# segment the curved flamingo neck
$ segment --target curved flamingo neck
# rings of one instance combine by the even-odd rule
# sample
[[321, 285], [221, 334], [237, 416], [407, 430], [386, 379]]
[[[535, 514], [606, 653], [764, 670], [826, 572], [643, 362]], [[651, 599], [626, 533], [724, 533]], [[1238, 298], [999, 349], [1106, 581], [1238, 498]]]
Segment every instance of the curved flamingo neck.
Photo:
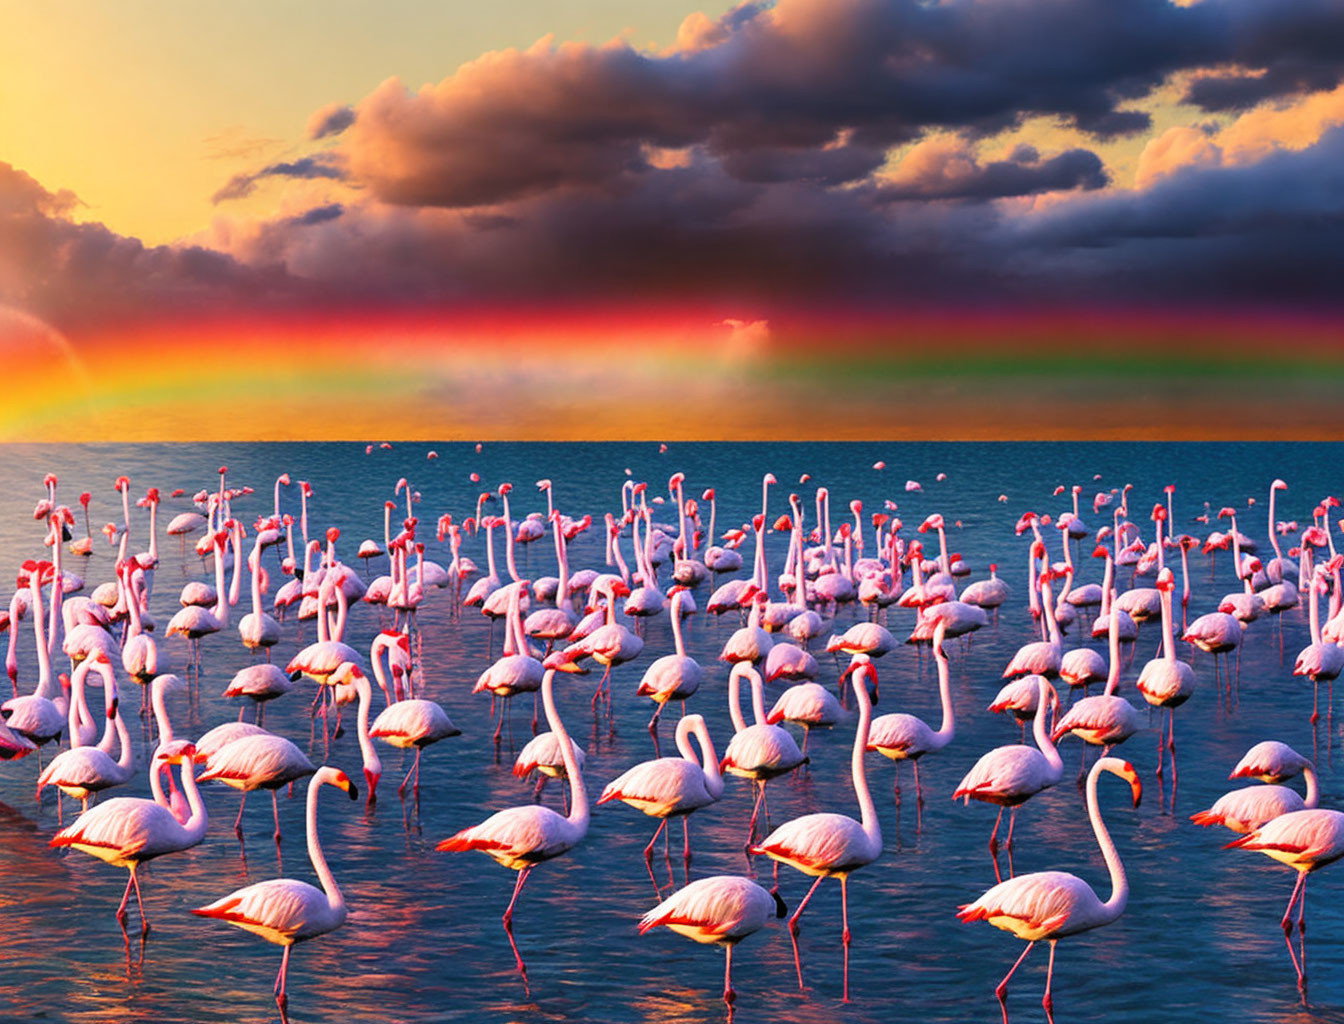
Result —
[[261, 600], [260, 575], [261, 537], [259, 533], [248, 561], [251, 578], [250, 592], [251, 590], [252, 612], [259, 621], [263, 610]]
[[1321, 642], [1320, 620], [1318, 604], [1318, 580], [1314, 577], [1309, 584], [1310, 593], [1309, 598], [1309, 620], [1311, 641], [1313, 645], [1319, 646]]
[[852, 682], [859, 708], [859, 716], [852, 753], [851, 766], [852, 779], [861, 814], [861, 823], [864, 834], [874, 858], [880, 853], [882, 842], [880, 826], [874, 801], [866, 779], [865, 756], [869, 741], [872, 715], [872, 707], [865, 674], [877, 675], [871, 665], [865, 662], [852, 674]]
[[1033, 723], [1033, 736], [1037, 746], [1051, 767], [1057, 779], [1063, 772], [1063, 762], [1054, 743], [1050, 739], [1045, 720], [1049, 701], [1049, 682], [1042, 676], [1038, 684], [1038, 704]]
[[382, 655], [385, 650], [389, 651], [389, 665], [390, 663], [390, 649], [394, 641], [384, 633], [380, 632], [373, 640], [370, 652], [370, 664], [376, 680], [389, 706], [395, 702], [387, 684], [387, 676], [382, 665]]
[[686, 658], [686, 652], [682, 630], [682, 619], [681, 608], [685, 600], [683, 596], [684, 591], [679, 591], [674, 596], [671, 607], [671, 624], [674, 641], [675, 652], [678, 657]]
[[509, 509], [508, 495], [506, 491], [502, 496], [504, 526], [506, 534], [506, 562], [509, 574], [512, 580], [516, 582], [520, 579], [516, 569], [514, 531]]
[[1113, 606], [1109, 612], [1108, 639], [1108, 649], [1109, 659], [1108, 674], [1104, 696], [1111, 696], [1119, 685], [1121, 670], [1119, 647], [1119, 609]]
[[768, 724], [764, 704], [764, 687], [763, 680], [759, 672], [752, 667], [750, 671], [752, 704], [755, 724], [759, 725]]
[[372, 699], [372, 689], [367, 677], [361, 671], [355, 678], [355, 685], [358, 698], [357, 734], [363, 762], [363, 768], [372, 788], [376, 784], [376, 780], [382, 773], [382, 765], [375, 746], [369, 733], [369, 718]]
[[950, 690], [950, 670], [948, 657], [943, 649], [943, 637], [935, 636], [933, 648], [938, 667], [940, 697], [942, 709], [942, 720], [940, 728], [932, 737], [937, 749], [943, 747], [953, 739], [955, 728], [955, 715]]
[[241, 524], [237, 524], [232, 533], [232, 543], [234, 554], [234, 561], [229, 593], [228, 603], [231, 607], [236, 604], [240, 595], [241, 579], [241, 573], [243, 564]]
[[729, 711], [735, 734], [743, 732], [747, 727], [740, 705], [740, 680], [749, 667], [748, 663], [740, 662], [735, 665], [730, 673], [728, 688]]
[[[54, 700], [54, 685], [51, 673], [51, 659], [50, 650], [47, 644], [43, 618], [43, 612], [38, 572], [33, 572], [30, 576], [30, 601], [34, 624], [34, 629], [39, 667], [39, 678], [33, 694]], [[59, 590], [59, 580], [54, 587]]]
[[1110, 874], [1112, 889], [1111, 895], [1103, 905], [1107, 921], [1116, 919], [1124, 910], [1129, 894], [1128, 880], [1117, 850], [1101, 815], [1098, 797], [1098, 781], [1102, 770], [1107, 770], [1106, 762], [1116, 759], [1104, 758], [1095, 763], [1088, 776], [1086, 797], [1089, 817], [1098, 843]]
[[[317, 829], [317, 810], [318, 794], [323, 784], [330, 780], [321, 769], [309, 784], [306, 806], [306, 825], [308, 854], [314, 869], [320, 880], [331, 910], [339, 915], [343, 915], [346, 908], [344, 899], [322, 851]], [[186, 774], [184, 773], [184, 789], [187, 781]]]
[[1173, 627], [1170, 589], [1164, 587], [1160, 589], [1162, 616], [1163, 638], [1163, 656], [1167, 662], [1174, 662], [1176, 658], [1172, 633]]
[[[72, 749], [81, 745], [79, 725], [82, 717], [81, 710], [86, 701], [86, 679], [88, 672], [92, 667], [92, 658], [87, 658], [77, 666], [70, 679], [71, 687], [68, 714], [68, 734]], [[110, 751], [113, 734], [113, 727], [109, 719], [106, 725], [104, 737], [99, 744], [100, 750], [106, 742], [105, 752]]]
[[223, 560], [223, 552], [226, 544], [216, 543], [214, 548], [215, 574], [217, 598], [213, 611], [214, 616], [222, 626], [227, 624], [228, 618], [228, 595], [225, 580], [225, 572]]
[[1277, 559], [1282, 559], [1282, 552], [1277, 537], [1275, 513], [1276, 493], [1278, 488], [1272, 484], [1269, 495], [1268, 526], [1269, 538]]
[[159, 732], [159, 746], [174, 742], [174, 733], [170, 717], [167, 711], [164, 692], [166, 687], [166, 677], [161, 676], [155, 678], [151, 683], [151, 690], [150, 694], [151, 704]]
[[541, 691], [547, 721], [557, 740], [571, 790], [571, 808], [567, 819], [571, 825], [580, 830], [587, 830], [590, 814], [588, 796], [571, 740], [555, 704], [553, 689], [556, 669], [548, 668], [543, 676]]
[[[703, 716], [696, 714], [686, 716], [678, 723], [677, 746], [683, 757], [699, 765], [704, 773], [706, 790], [716, 799], [721, 796], [724, 784], [716, 751]], [[700, 746], [700, 756], [697, 760], [689, 738], [693, 732]]]

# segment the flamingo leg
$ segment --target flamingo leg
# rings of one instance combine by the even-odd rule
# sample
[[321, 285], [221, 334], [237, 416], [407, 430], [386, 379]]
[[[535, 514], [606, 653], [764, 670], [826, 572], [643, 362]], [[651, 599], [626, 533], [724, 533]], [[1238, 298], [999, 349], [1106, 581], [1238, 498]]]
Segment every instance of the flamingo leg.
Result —
[[502, 918], [502, 922], [516, 960], [517, 968], [523, 978], [525, 989], [528, 988], [525, 963], [521, 957], [513, 935], [512, 924], [513, 910], [532, 868], [529, 866], [520, 871], [511, 900]]
[[922, 811], [925, 801], [922, 792], [922, 788], [920, 780], [919, 765], [918, 760], [913, 760], [913, 771], [915, 780], [917, 795], [917, 833], [922, 830]]
[[996, 820], [988, 845], [990, 850], [996, 878], [996, 883], [1002, 882], [1002, 878], [997, 858], [998, 854], [998, 844], [997, 835], [1001, 822], [1004, 807], [1001, 804]]
[[1012, 976], [1034, 947], [1036, 941], [1031, 941], [995, 989], [995, 994], [1000, 1003], [1003, 1016], [1003, 1024], [1008, 1024], [1008, 1016], [1006, 1004], [1006, 995], [1008, 983]]
[[842, 939], [843, 961], [843, 992], [842, 1001], [846, 1003], [850, 1002], [848, 992], [849, 959], [851, 940], [851, 934], [848, 923], [847, 904], [847, 875], [843, 874], [840, 877], [842, 896]]
[[1010, 808], [1010, 820], [1008, 832], [1005, 843], [1005, 848], [1008, 856], [1009, 872], [1009, 878], [1013, 877], [1014, 873], [1013, 852], [1013, 833], [1015, 825], [1015, 818], [1017, 807]]
[[723, 998], [729, 1009], [730, 1020], [732, 1013], [733, 1005], [736, 999], [736, 993], [732, 986], [731, 979], [732, 951], [734, 946], [730, 943], [725, 943], [725, 974]]
[[689, 870], [692, 858], [689, 837], [689, 816], [682, 816], [684, 839], [683, 859], [686, 884], [689, 884]]
[[134, 886], [137, 904], [141, 918], [142, 925], [141, 929], [142, 935], [147, 935], [150, 929], [150, 926], [145, 915], [137, 874], [138, 862], [132, 862], [130, 869], [130, 880]]
[[1042, 1002], [1049, 1024], [1054, 1024], [1053, 1011], [1053, 1002], [1051, 990], [1057, 939], [1050, 939], [1050, 953], [1046, 985]]
[[278, 847], [281, 842], [281, 833], [278, 812], [278, 806], [277, 791], [272, 789], [273, 814], [275, 827], [274, 838]]
[[661, 890], [652, 870], [653, 849], [660, 834], [664, 833], [667, 823], [667, 819], [663, 818], [658, 827], [644, 850], [644, 857], [648, 873], [652, 883], [654, 884], [656, 893], [660, 894]]
[[799, 926], [797, 922], [803, 911], [820, 883], [827, 876], [819, 874], [804, 898], [800, 903], [794, 913], [789, 919], [788, 927], [792, 944], [800, 992], [805, 989], [802, 974], [800, 952], [798, 942]]
[[274, 986], [274, 994], [276, 1003], [283, 1020], [287, 1022], [287, 995], [286, 991], [288, 963], [292, 945], [284, 945], [281, 965]]
[[133, 870], [129, 875], [122, 899], [117, 909], [115, 917], [121, 922], [124, 922], [126, 915], [126, 909], [131, 892], [134, 875]]
[[1293, 906], [1301, 898], [1304, 904], [1306, 873], [1300, 872], [1281, 922], [1286, 944], [1296, 973], [1299, 991], [1305, 996], [1305, 986], [1306, 982], [1304, 957], [1300, 962], [1297, 952], [1294, 948], [1291, 938], [1293, 928], [1292, 915]]
[[755, 839], [756, 831], [756, 827], [760, 806], [764, 796], [764, 782], [753, 780], [753, 786], [759, 786], [759, 788], [749, 824], [749, 831], [746, 843], [748, 854], [748, 861], [750, 864], [750, 848]]
[[235, 833], [241, 842], [243, 836], [241, 826], [241, 822], [246, 800], [248, 794], [244, 790], [238, 814], [235, 820], [234, 827]]
[[1167, 746], [1170, 757], [1170, 761], [1172, 777], [1172, 812], [1174, 815], [1174, 807], [1178, 777], [1177, 777], [1176, 754], [1176, 746], [1174, 740], [1174, 709], [1169, 709], [1168, 741]]

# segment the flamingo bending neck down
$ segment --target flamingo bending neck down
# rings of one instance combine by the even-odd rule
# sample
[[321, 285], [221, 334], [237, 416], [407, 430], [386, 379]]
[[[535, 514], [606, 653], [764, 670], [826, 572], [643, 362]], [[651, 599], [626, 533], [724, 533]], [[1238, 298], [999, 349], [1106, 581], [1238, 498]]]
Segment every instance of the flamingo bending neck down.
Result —
[[292, 945], [335, 930], [347, 917], [346, 903], [325, 858], [317, 832], [317, 796], [322, 785], [329, 784], [346, 791], [352, 801], [358, 798], [358, 790], [343, 772], [328, 765], [317, 769], [309, 785], [306, 804], [306, 827], [309, 858], [322, 885], [321, 889], [299, 880], [284, 878], [267, 880], [241, 888], [207, 906], [193, 909], [195, 915], [220, 919], [285, 947], [274, 988], [275, 999], [283, 1019], [287, 1022], [287, 971]]
[[1142, 788], [1137, 774], [1128, 762], [1104, 756], [1094, 764], [1087, 778], [1087, 805], [1089, 817], [1111, 878], [1112, 893], [1104, 903], [1085, 881], [1067, 872], [1043, 871], [1018, 876], [993, 886], [974, 902], [958, 908], [957, 917], [964, 922], [984, 920], [1029, 942], [1024, 951], [995, 990], [1003, 1015], [1004, 1024], [1008, 1024], [1006, 997], [1008, 981], [1038, 941], [1050, 941], [1050, 959], [1042, 1005], [1053, 1024], [1053, 1002], [1051, 992], [1056, 942], [1061, 938], [1116, 921], [1125, 908], [1130, 890], [1123, 864], [1101, 816], [1098, 800], [1098, 780], [1102, 771], [1108, 771], [1130, 782], [1135, 807], [1140, 803]]
[[867, 783], [864, 758], [869, 743], [872, 712], [867, 676], [876, 681], [876, 673], [869, 658], [856, 656], [845, 673], [852, 681], [859, 707], [859, 714], [851, 760], [852, 779], [861, 812], [861, 822], [842, 814], [824, 812], [806, 815], [783, 824], [752, 850], [814, 876], [816, 880], [789, 920], [789, 926], [800, 990], [804, 987], [798, 943], [798, 920], [819, 884], [825, 877], [839, 877], [842, 895], [843, 1001], [849, 1002], [848, 970], [851, 939], [847, 909], [847, 880], [849, 873], [876, 860], [882, 852], [882, 836], [875, 805]]

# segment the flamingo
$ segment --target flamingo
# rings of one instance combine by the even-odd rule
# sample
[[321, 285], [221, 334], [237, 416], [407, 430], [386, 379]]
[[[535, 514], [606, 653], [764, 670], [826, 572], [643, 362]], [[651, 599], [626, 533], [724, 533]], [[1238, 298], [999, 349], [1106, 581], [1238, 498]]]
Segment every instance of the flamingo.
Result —
[[1009, 854], [1010, 876], [1012, 871], [1012, 839], [1017, 807], [1036, 793], [1057, 783], [1062, 776], [1063, 764], [1058, 752], [1046, 731], [1045, 718], [1048, 702], [1049, 682], [1042, 675], [1039, 679], [1037, 708], [1033, 724], [1033, 733], [1038, 749], [1021, 744], [996, 747], [983, 755], [961, 781], [952, 795], [953, 799], [963, 798], [998, 804], [1000, 808], [989, 842], [997, 881], [1002, 879], [997, 859], [998, 847], [997, 835], [1004, 807], [1010, 808], [1010, 823], [1005, 846]]
[[[49, 842], [52, 847], [73, 847], [116, 866], [128, 868], [130, 873], [126, 888], [116, 914], [124, 929], [128, 899], [134, 886], [142, 924], [142, 934], [148, 934], [150, 926], [145, 916], [137, 875], [138, 865], [154, 858], [193, 847], [202, 841], [208, 825], [208, 814], [199, 793], [191, 765], [195, 750], [189, 743], [173, 754], [159, 751], [149, 777], [154, 799], [119, 797], [105, 801], [81, 814], [71, 825], [58, 832]], [[180, 822], [168, 808], [159, 783], [160, 762], [182, 764], [182, 781], [191, 814], [185, 823]]]
[[[1221, 824], [1235, 832], [1245, 834], [1255, 830], [1274, 818], [1289, 812], [1317, 807], [1319, 799], [1319, 783], [1313, 763], [1283, 743], [1276, 741], [1262, 741], [1251, 748], [1229, 775], [1229, 779], [1252, 777], [1272, 784], [1242, 788], [1224, 794], [1207, 810], [1192, 815], [1190, 820], [1202, 826]], [[1306, 796], [1278, 783], [1299, 773], [1305, 777]]]
[[[1283, 917], [1280, 922], [1297, 977], [1298, 988], [1305, 1002], [1306, 992], [1305, 925], [1305, 887], [1308, 874], [1344, 857], [1344, 813], [1334, 810], [1315, 808], [1294, 811], [1274, 818], [1257, 829], [1230, 842], [1224, 847], [1259, 851], [1295, 869], [1298, 877]], [[1293, 906], [1299, 906], [1298, 918], [1299, 946], [1295, 952], [1291, 939]]]
[[688, 588], [679, 584], [671, 588], [671, 622], [675, 649], [675, 653], [660, 657], [649, 665], [636, 691], [638, 696], [649, 696], [657, 705], [648, 725], [657, 752], [659, 719], [668, 702], [675, 699], [683, 702], [698, 690], [704, 674], [698, 662], [686, 654], [681, 622], [684, 610], [691, 598]]
[[1087, 807], [1092, 826], [1111, 877], [1112, 895], [1103, 903], [1088, 884], [1071, 873], [1054, 871], [1033, 872], [998, 883], [973, 902], [958, 907], [957, 918], [965, 923], [983, 920], [1028, 942], [1027, 947], [994, 991], [1002, 1009], [1004, 1024], [1008, 1022], [1006, 1001], [1007, 983], [1037, 942], [1046, 939], [1050, 944], [1050, 959], [1042, 1005], [1053, 1024], [1053, 1002], [1051, 991], [1056, 943], [1061, 938], [1112, 923], [1123, 913], [1129, 894], [1128, 881], [1119, 855], [1101, 816], [1098, 799], [1098, 780], [1103, 771], [1111, 772], [1130, 783], [1135, 808], [1140, 803], [1142, 788], [1137, 774], [1128, 762], [1116, 758], [1102, 757], [1093, 766], [1087, 778]]
[[[804, 731], [804, 741], [801, 750], [805, 756], [812, 727], [830, 728], [843, 717], [844, 710], [838, 700], [823, 686], [809, 681], [790, 686], [779, 697], [766, 717], [768, 724], [777, 724], [782, 720], [801, 726]], [[781, 645], [776, 645], [772, 652], [779, 649]]]
[[760, 929], [772, 917], [783, 918], [788, 910], [781, 899], [749, 879], [731, 875], [717, 875], [697, 880], [674, 893], [645, 914], [638, 927], [641, 935], [660, 925], [700, 943], [718, 943], [725, 948], [725, 975], [723, 999], [729, 1007], [729, 1020], [737, 996], [731, 982], [732, 950], [742, 939]]
[[281, 629], [277, 621], [264, 611], [261, 599], [261, 569], [260, 562], [264, 533], [260, 530], [255, 539], [253, 549], [248, 560], [251, 579], [251, 594], [252, 610], [239, 619], [238, 630], [243, 643], [251, 652], [263, 647], [269, 662], [271, 648], [281, 639]]
[[[512, 771], [517, 778], [525, 778], [534, 772], [539, 775], [533, 795], [534, 801], [539, 801], [546, 782], [551, 778], [567, 779], [567, 774], [563, 757], [555, 735], [549, 731], [544, 731], [531, 738], [517, 755]], [[586, 758], [585, 751], [571, 740], [570, 744], [577, 764], [582, 769]], [[568, 811], [568, 797], [566, 793], [566, 811]]]
[[[459, 735], [460, 731], [438, 703], [421, 698], [406, 698], [389, 704], [377, 717], [368, 729], [369, 735], [401, 749], [414, 747], [416, 752], [413, 764], [398, 789], [399, 795], [403, 795], [407, 784], [414, 778], [413, 791], [418, 794], [420, 758], [423, 748], [443, 739]], [[370, 657], [375, 675], [385, 691], [380, 651], [394, 646], [385, 633], [374, 639]]]
[[306, 882], [289, 878], [271, 879], [243, 887], [208, 905], [191, 910], [195, 915], [223, 920], [285, 948], [274, 988], [275, 999], [283, 1019], [287, 1021], [287, 971], [292, 945], [333, 931], [345, 922], [347, 914], [346, 903], [324, 856], [317, 830], [317, 799], [321, 786], [328, 785], [344, 790], [353, 801], [358, 798], [358, 790], [345, 774], [332, 766], [318, 768], [309, 784], [306, 805], [306, 827], [309, 859], [322, 885], [321, 890]]
[[[754, 840], [759, 811], [765, 802], [765, 786], [769, 779], [788, 773], [807, 761], [790, 734], [784, 728], [767, 723], [763, 699], [763, 679], [748, 660], [734, 664], [729, 677], [728, 691], [729, 709], [735, 732], [728, 744], [720, 764], [721, 770], [750, 779], [754, 789], [759, 786], [749, 826], [747, 846]], [[747, 726], [740, 709], [740, 681], [743, 676], [750, 676], [755, 724]]]
[[750, 851], [754, 854], [763, 854], [817, 878], [788, 921], [800, 991], [804, 988], [798, 939], [798, 920], [822, 879], [829, 877], [839, 877], [842, 895], [843, 1001], [849, 1002], [848, 968], [851, 939], [847, 909], [847, 879], [851, 872], [876, 860], [882, 851], [882, 836], [875, 805], [867, 783], [864, 758], [870, 739], [872, 707], [868, 689], [868, 676], [876, 685], [876, 673], [867, 657], [855, 656], [845, 674], [854, 676], [852, 681], [859, 707], [859, 716], [851, 760], [852, 779], [861, 812], [861, 821], [836, 813], [823, 812], [805, 815], [782, 824]]
[[[114, 669], [104, 654], [100, 653], [86, 659], [77, 667], [71, 679], [72, 691], [70, 717], [70, 736], [78, 733], [77, 705], [83, 703], [86, 677], [91, 669], [96, 669], [103, 678], [106, 713], [105, 735], [97, 746], [76, 746], [57, 755], [40, 774], [37, 781], [38, 800], [45, 785], [54, 785], [64, 793], [81, 800], [85, 812], [88, 808], [88, 798], [92, 794], [130, 781], [134, 773], [134, 755], [128, 730], [118, 710], [118, 692]], [[120, 751], [116, 761], [110, 756], [114, 743], [120, 743]]]
[[[513, 697], [520, 693], [536, 693], [540, 688], [544, 671], [542, 662], [530, 655], [523, 629], [520, 607], [521, 596], [529, 584], [529, 580], [521, 580], [507, 585], [509, 596], [505, 630], [506, 644], [503, 655], [483, 671], [474, 684], [472, 694], [487, 692], [506, 701], [510, 710]], [[502, 740], [502, 732], [507, 711], [501, 710], [493, 738], [497, 746]], [[533, 733], [537, 724], [534, 699]], [[511, 715], [510, 719], [510, 735], [512, 736]]]
[[[1020, 647], [1003, 672], [1002, 678], [1008, 679], [1018, 675], [1035, 674], [1051, 677], [1058, 675], [1062, 656], [1062, 639], [1057, 622], [1050, 587], [1050, 580], [1057, 575], [1047, 568], [1040, 576], [1038, 584], [1049, 640], [1032, 642]], [[1039, 559], [1045, 557], [1044, 545], [1038, 542], [1033, 545]]]
[[1008, 585], [996, 576], [997, 564], [990, 563], [990, 579], [970, 583], [959, 596], [962, 603], [977, 605], [983, 608], [998, 608], [1007, 598], [1009, 591]]
[[[236, 673], [221, 695], [226, 698], [247, 697], [253, 701], [257, 709], [257, 724], [260, 725], [264, 714], [264, 703], [282, 696], [295, 686], [289, 675], [270, 661], [245, 666]], [[242, 708], [240, 708], [238, 721], [242, 721]]]
[[[591, 657], [604, 666], [604, 672], [595, 689], [592, 701], [593, 707], [604, 694], [610, 700], [609, 680], [612, 667], [637, 658], [644, 646], [643, 640], [616, 620], [616, 596], [628, 596], [629, 588], [616, 579], [606, 579], [593, 584], [592, 595], [600, 594], [606, 597], [606, 622], [582, 639], [567, 646], [563, 652], [570, 660]], [[590, 601], [590, 609], [595, 610], [595, 606]]]
[[[661, 821], [644, 852], [646, 866], [657, 891], [658, 885], [652, 870], [652, 852], [658, 836], [666, 831], [669, 819], [679, 816], [682, 820], [684, 837], [683, 859], [685, 872], [689, 873], [691, 858], [688, 821], [690, 813], [721, 799], [724, 785], [715, 751], [704, 718], [696, 713], [683, 717], [678, 724], [675, 741], [680, 757], [662, 757], [636, 764], [607, 785], [597, 801], [598, 806], [616, 799]], [[702, 754], [698, 760], [689, 740], [694, 733]]]
[[1339, 563], [1344, 563], [1344, 557], [1337, 556], [1325, 567], [1317, 566], [1312, 578], [1309, 605], [1309, 616], [1311, 643], [1297, 655], [1293, 670], [1294, 676], [1307, 676], [1314, 684], [1313, 711], [1310, 720], [1314, 726], [1319, 717], [1318, 708], [1319, 682], [1326, 681], [1330, 683], [1328, 710], [1332, 712], [1333, 700], [1333, 682], [1344, 668], [1344, 649], [1334, 643], [1322, 643], [1318, 602], [1318, 595], [1327, 589], [1325, 570], [1332, 565], [1338, 570]]
[[590, 818], [588, 797], [568, 733], [556, 707], [553, 690], [555, 673], [559, 671], [575, 673], [583, 671], [575, 663], [575, 657], [558, 651], [546, 659], [541, 691], [547, 721], [559, 744], [573, 795], [571, 811], [564, 817], [550, 809], [536, 804], [513, 807], [497, 812], [478, 825], [464, 829], [438, 843], [436, 849], [442, 851], [478, 850], [518, 873], [511, 900], [501, 919], [526, 988], [526, 967], [514, 940], [512, 926], [513, 908], [535, 864], [560, 856], [582, 841], [587, 832]]
[[1144, 715], [1139, 709], [1114, 693], [1120, 681], [1121, 667], [1119, 653], [1121, 610], [1112, 603], [1109, 613], [1110, 627], [1108, 631], [1109, 661], [1107, 684], [1103, 694], [1085, 697], [1075, 702], [1056, 724], [1051, 735], [1052, 742], [1057, 742], [1067, 734], [1076, 735], [1086, 743], [1103, 746], [1103, 756], [1107, 756], [1113, 746], [1127, 739], [1144, 726]]
[[[1184, 703], [1192, 695], [1195, 681], [1192, 666], [1176, 658], [1172, 636], [1173, 629], [1171, 599], [1175, 576], [1168, 567], [1157, 574], [1156, 586], [1161, 598], [1163, 638], [1163, 655], [1146, 663], [1135, 685], [1148, 704], [1168, 710], [1168, 738], [1165, 746], [1171, 757], [1173, 804], [1177, 782], [1174, 737], [1174, 709]], [[1163, 745], [1159, 726], [1157, 777], [1162, 779]]]
[[[244, 794], [234, 826], [235, 834], [242, 840], [241, 822], [247, 794], [258, 789], [271, 789], [275, 827], [274, 838], [278, 846], [281, 838], [276, 791], [299, 778], [313, 774], [316, 769], [303, 752], [288, 739], [268, 733], [261, 732], [234, 739], [220, 747], [209, 757], [206, 769], [199, 778], [200, 783], [216, 779]], [[204, 759], [198, 749], [197, 759]]]
[[900, 805], [899, 762], [907, 759], [912, 762], [917, 792], [917, 808], [921, 813], [924, 802], [919, 775], [919, 759], [925, 755], [943, 749], [954, 738], [955, 718], [950, 691], [950, 675], [948, 659], [943, 647], [947, 623], [940, 619], [933, 633], [933, 652], [938, 665], [939, 687], [943, 718], [940, 727], [936, 732], [916, 716], [900, 713], [881, 715], [873, 721], [868, 749], [875, 750], [896, 762], [895, 801]]

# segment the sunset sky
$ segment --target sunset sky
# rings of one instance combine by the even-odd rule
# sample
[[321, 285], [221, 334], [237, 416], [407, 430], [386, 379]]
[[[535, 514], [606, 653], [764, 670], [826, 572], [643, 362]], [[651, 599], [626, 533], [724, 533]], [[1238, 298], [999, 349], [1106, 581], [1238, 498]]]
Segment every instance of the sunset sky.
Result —
[[61, 1], [8, 7], [0, 47], [0, 350], [11, 370], [0, 439], [239, 437], [774, 437], [1341, 436], [1344, 242], [1344, 7], [1329, 0], [945, 0], [802, 0], [710, 6], [665, 0], [484, 5], [338, 0], [316, 4]]

